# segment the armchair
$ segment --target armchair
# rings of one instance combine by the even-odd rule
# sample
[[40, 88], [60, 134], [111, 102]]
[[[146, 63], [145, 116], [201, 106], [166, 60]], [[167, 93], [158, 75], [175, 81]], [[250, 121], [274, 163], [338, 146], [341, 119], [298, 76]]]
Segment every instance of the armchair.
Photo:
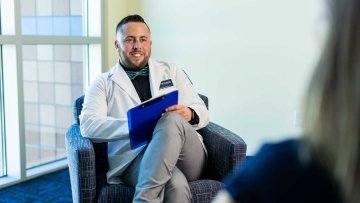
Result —
[[[66, 134], [65, 141], [67, 151], [73, 202], [131, 202], [134, 194], [134, 188], [122, 184], [114, 185], [108, 184], [106, 180], [106, 173], [109, 168], [107, 156], [107, 143], [93, 143], [90, 139], [82, 137], [79, 127], [79, 116], [81, 112], [84, 96], [80, 96], [74, 103], [73, 110], [74, 123], [69, 128]], [[224, 185], [220, 182], [224, 175], [229, 174], [235, 167], [239, 167], [245, 162], [246, 152], [246, 145], [242, 138], [228, 130], [214, 123], [210, 122], [206, 127], [198, 131], [203, 137], [205, 145], [208, 151], [208, 158], [207, 169], [200, 180], [189, 182], [190, 189], [192, 194], [192, 202], [202, 203], [209, 202]], [[206, 96], [200, 95], [204, 102], [208, 107], [208, 100]]]

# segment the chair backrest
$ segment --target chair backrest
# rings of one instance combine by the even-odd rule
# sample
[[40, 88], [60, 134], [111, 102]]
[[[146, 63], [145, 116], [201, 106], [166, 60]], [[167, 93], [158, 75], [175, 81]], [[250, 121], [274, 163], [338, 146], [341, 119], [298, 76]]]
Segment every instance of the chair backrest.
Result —
[[[109, 166], [108, 162], [107, 153], [108, 146], [106, 142], [102, 143], [93, 143], [94, 150], [95, 154], [95, 158], [96, 172], [98, 174], [105, 173], [109, 170]], [[75, 101], [73, 107], [73, 119], [76, 124], [80, 125], [79, 116], [81, 112], [83, 106], [84, 98], [84, 94], [77, 99]], [[206, 96], [199, 94], [199, 95], [204, 102], [207, 108], [208, 108], [208, 99]]]
[[[97, 174], [106, 173], [109, 169], [109, 167], [107, 155], [107, 149], [108, 147], [106, 142], [102, 143], [93, 143], [93, 146], [95, 154], [95, 160], [96, 172]], [[73, 117], [74, 123], [80, 125], [79, 116], [81, 113], [81, 111], [83, 106], [84, 98], [84, 94], [77, 99], [75, 101], [73, 107]]]
[[84, 95], [83, 95], [81, 96], [75, 100], [73, 107], [73, 119], [74, 123], [78, 124], [79, 125], [80, 125], [79, 116], [81, 113], [82, 107], [83, 109]]
[[209, 108], [209, 103], [208, 99], [205, 95], [199, 94], [200, 97], [204, 102], [207, 108], [208, 110]]

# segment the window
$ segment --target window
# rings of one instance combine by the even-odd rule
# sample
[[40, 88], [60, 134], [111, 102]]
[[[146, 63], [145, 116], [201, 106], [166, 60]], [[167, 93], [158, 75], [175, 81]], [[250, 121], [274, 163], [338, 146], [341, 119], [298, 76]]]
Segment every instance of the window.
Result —
[[23, 35], [39, 35], [62, 36], [83, 36], [85, 32], [83, 24], [84, 20], [84, 9], [82, 0], [21, 0], [21, 26]]
[[83, 61], [84, 45], [73, 45], [63, 44], [59, 45], [47, 44], [42, 45], [23, 45], [22, 49], [23, 63], [24, 106], [25, 126], [26, 160], [27, 168], [62, 159], [66, 157], [65, 153], [64, 136], [67, 128], [72, 122], [72, 104], [75, 99], [83, 94], [83, 69], [84, 65]]
[[[68, 127], [73, 122], [72, 113], [72, 105], [75, 99], [84, 93], [84, 88], [88, 85], [90, 80], [101, 71], [103, 61], [101, 51], [103, 41], [101, 34], [102, 0], [0, 0], [1, 10], [1, 29], [0, 44], [1, 48], [0, 60], [3, 82], [0, 76], [0, 85], [3, 89], [0, 95], [0, 126], [2, 130], [0, 134], [0, 176], [11, 177], [14, 181], [25, 180], [29, 177], [52, 170], [56, 167], [66, 167], [66, 153], [64, 144], [65, 134]], [[0, 188], [7, 184], [0, 180]]]

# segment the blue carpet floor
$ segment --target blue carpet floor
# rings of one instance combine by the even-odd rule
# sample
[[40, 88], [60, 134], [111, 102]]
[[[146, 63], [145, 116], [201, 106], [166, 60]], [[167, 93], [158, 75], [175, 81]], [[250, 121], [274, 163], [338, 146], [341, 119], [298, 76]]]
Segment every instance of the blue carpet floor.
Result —
[[24, 203], [40, 202], [53, 203], [63, 203], [72, 202], [70, 181], [69, 177], [68, 168], [49, 174], [15, 185], [0, 190], [0, 203]]

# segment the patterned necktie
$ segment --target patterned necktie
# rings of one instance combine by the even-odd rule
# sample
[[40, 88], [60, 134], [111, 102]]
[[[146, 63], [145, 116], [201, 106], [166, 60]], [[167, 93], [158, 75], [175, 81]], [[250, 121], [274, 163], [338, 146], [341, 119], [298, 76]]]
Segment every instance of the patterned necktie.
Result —
[[149, 76], [149, 66], [147, 66], [138, 71], [126, 70], [125, 71], [130, 79], [131, 80], [135, 79], [136, 77], [140, 75], [141, 76]]

